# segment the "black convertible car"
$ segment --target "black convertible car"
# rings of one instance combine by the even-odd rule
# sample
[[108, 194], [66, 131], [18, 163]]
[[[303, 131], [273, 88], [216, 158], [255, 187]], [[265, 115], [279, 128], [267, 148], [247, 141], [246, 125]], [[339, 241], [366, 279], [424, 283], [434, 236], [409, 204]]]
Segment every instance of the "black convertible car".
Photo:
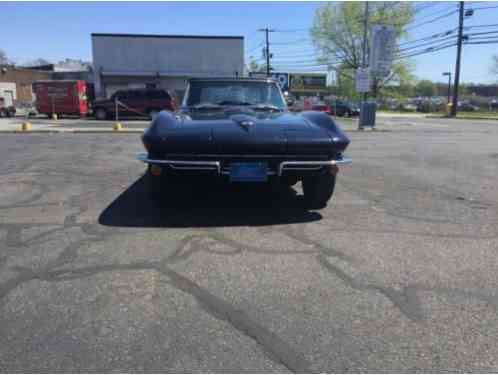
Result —
[[195, 176], [215, 177], [234, 183], [268, 183], [290, 187], [301, 180], [305, 200], [310, 208], [320, 208], [325, 206], [333, 193], [339, 165], [350, 164], [352, 160], [342, 155], [350, 141], [328, 114], [313, 111], [296, 114], [289, 112], [279, 87], [273, 80], [248, 78], [218, 79], [190, 79], [181, 109], [178, 113], [163, 111], [156, 116], [142, 138], [147, 153], [138, 155], [138, 159], [148, 164], [147, 177], [152, 191], [164, 194], [165, 182]]

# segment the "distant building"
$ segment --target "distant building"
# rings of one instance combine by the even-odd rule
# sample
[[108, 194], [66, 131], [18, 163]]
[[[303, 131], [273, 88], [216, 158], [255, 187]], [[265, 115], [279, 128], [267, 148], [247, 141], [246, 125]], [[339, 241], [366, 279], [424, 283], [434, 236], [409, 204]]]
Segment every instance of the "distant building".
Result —
[[57, 72], [79, 72], [92, 70], [92, 66], [91, 62], [87, 62], [77, 59], [66, 58], [65, 60], [61, 61], [60, 61], [56, 64], [54, 64], [54, 71]]
[[93, 84], [94, 76], [91, 62], [85, 62], [81, 60], [66, 58], [66, 59], [55, 64], [49, 64], [29, 66], [23, 66], [21, 69], [51, 72], [50, 79], [57, 80], [83, 80]]
[[10, 65], [6, 65], [4, 66], [0, 66], [0, 96], [2, 97], [7, 96], [12, 99], [13, 103], [18, 106], [25, 104], [30, 104], [34, 99], [32, 88], [33, 81], [51, 79], [51, 71], [46, 71], [33, 69], [21, 68]]
[[156, 87], [175, 91], [180, 97], [185, 89], [187, 78], [193, 77], [222, 76], [231, 77], [244, 74], [244, 38], [237, 36], [199, 36], [165, 35], [109, 34], [98, 34], [92, 34], [92, 48], [95, 89], [97, 96], [108, 96], [119, 89]]

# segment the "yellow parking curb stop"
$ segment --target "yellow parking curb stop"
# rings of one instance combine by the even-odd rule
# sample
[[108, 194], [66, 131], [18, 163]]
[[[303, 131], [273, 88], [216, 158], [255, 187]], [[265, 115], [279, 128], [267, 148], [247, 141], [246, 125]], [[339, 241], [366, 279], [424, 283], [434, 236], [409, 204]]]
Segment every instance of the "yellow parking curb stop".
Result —
[[21, 131], [31, 131], [32, 128], [32, 124], [29, 122], [23, 122], [21, 127]]

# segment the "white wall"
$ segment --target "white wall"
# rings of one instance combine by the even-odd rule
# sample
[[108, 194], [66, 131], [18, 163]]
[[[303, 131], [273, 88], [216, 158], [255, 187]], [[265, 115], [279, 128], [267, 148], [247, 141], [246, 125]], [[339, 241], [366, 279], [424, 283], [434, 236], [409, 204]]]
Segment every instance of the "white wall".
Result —
[[[8, 102], [11, 96], [13, 100], [17, 100], [17, 96], [16, 83], [10, 82], [0, 82], [0, 97], [2, 97], [6, 100], [5, 104], [6, 106], [13, 105], [13, 103]], [[5, 91], [9, 91], [13, 94], [8, 96], [4, 93]]]
[[160, 80], [164, 77], [178, 77], [182, 79], [180, 86], [184, 86], [184, 79], [188, 77], [213, 76], [232, 76], [236, 74], [242, 75], [244, 62], [243, 37], [192, 37], [170, 36], [137, 36], [110, 34], [92, 34], [92, 43], [93, 63], [95, 75], [95, 87], [97, 92], [101, 93], [101, 74], [105, 83], [108, 77], [119, 77], [124, 81], [128, 77], [135, 77], [126, 80], [132, 81], [139, 76], [150, 79], [156, 78]]

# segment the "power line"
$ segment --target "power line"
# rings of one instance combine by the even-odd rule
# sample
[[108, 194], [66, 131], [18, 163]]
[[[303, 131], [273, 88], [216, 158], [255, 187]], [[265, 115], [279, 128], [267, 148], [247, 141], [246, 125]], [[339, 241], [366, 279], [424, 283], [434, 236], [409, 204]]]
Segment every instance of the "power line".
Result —
[[469, 10], [475, 10], [473, 11], [477, 10], [490, 9], [494, 9], [498, 8], [498, 6], [485, 6], [485, 7], [469, 8]]
[[275, 29], [274, 32], [281, 33], [290, 33], [306, 31], [310, 31], [310, 28], [303, 28], [299, 29], [300, 28], [296, 29]]
[[413, 52], [409, 54], [399, 56], [395, 58], [395, 60], [399, 60], [407, 58], [413, 57], [424, 54], [431, 53], [444, 49], [452, 47], [456, 45], [455, 41], [454, 43], [444, 44], [439, 46], [431, 47], [425, 49], [421, 51]]
[[257, 46], [250, 50], [246, 52], [246, 56], [255, 51], [259, 48], [263, 46], [264, 44], [264, 42], [260, 42]]
[[272, 45], [294, 45], [298, 43], [307, 42], [313, 41], [311, 39], [307, 38], [300, 38], [302, 39], [292, 40], [294, 41], [277, 42], [273, 42]]
[[405, 51], [414, 49], [426, 46], [430, 46], [436, 43], [438, 43], [449, 40], [454, 39], [458, 36], [454, 35], [452, 36], [451, 36], [428, 42], [417, 45], [404, 48], [400, 49], [399, 52], [403, 52]]
[[419, 22], [427, 18], [435, 16], [444, 12], [446, 12], [450, 9], [454, 8], [456, 4], [452, 4], [454, 5], [447, 6], [444, 8], [426, 15], [424, 16], [413, 19], [410, 23], [412, 23], [416, 21]]
[[311, 58], [317, 56], [317, 53], [315, 52], [309, 52], [306, 54], [291, 54], [293, 55], [285, 54], [278, 54], [278, 59], [282, 59], [284, 60], [288, 59], [303, 58]]
[[471, 41], [463, 43], [466, 45], [469, 44], [494, 44], [498, 43], [498, 39], [494, 40], [480, 41]]
[[257, 30], [253, 32], [246, 37], [245, 38], [246, 43], [248, 43], [250, 39], [254, 38], [257, 34], [258, 36], [258, 32]]
[[493, 27], [494, 27], [498, 26], [498, 24], [486, 24], [484, 25], [480, 25], [466, 26], [465, 25], [464, 30], [475, 28]]
[[446, 18], [458, 12], [458, 10], [453, 10], [455, 11], [452, 11], [443, 15], [436, 17], [428, 21], [422, 22], [411, 26], [405, 29], [406, 31], [414, 29], [424, 25], [433, 23], [444, 18]]
[[275, 65], [280, 67], [295, 68], [299, 68], [318, 67], [328, 67], [334, 64], [337, 64], [341, 62], [339, 61], [331, 61], [333, 62], [328, 62], [321, 64], [317, 62], [316, 63], [306, 64], [283, 64], [275, 63]]
[[447, 30], [443, 32], [424, 37], [416, 40], [404, 42], [399, 44], [399, 46], [403, 46], [405, 45], [414, 43], [428, 40], [450, 35], [456, 31], [458, 29], [456, 28], [448, 30]]
[[492, 31], [484, 32], [470, 33], [464, 34], [467, 36], [484, 35], [486, 35], [498, 33], [498, 30], [494, 30]]

